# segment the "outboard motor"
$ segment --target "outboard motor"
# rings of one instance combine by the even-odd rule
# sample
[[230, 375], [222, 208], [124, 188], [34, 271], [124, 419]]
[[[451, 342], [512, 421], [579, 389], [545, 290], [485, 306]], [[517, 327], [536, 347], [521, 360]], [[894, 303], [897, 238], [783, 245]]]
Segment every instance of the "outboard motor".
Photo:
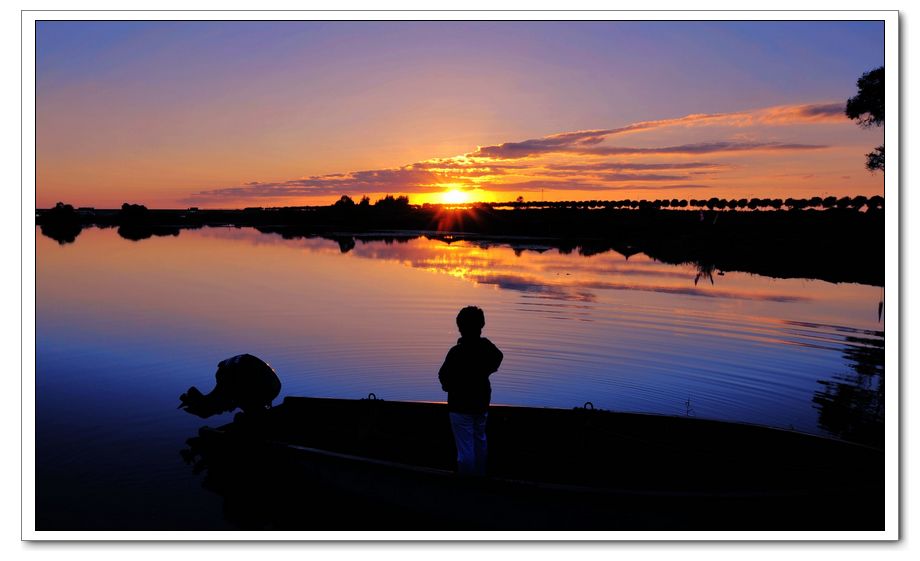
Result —
[[238, 407], [245, 413], [256, 413], [271, 407], [272, 400], [280, 394], [281, 381], [269, 364], [250, 354], [242, 354], [221, 361], [216, 372], [216, 386], [209, 394], [202, 394], [194, 385], [179, 397], [181, 402], [179, 407], [194, 415], [204, 418], [217, 414], [231, 411]]

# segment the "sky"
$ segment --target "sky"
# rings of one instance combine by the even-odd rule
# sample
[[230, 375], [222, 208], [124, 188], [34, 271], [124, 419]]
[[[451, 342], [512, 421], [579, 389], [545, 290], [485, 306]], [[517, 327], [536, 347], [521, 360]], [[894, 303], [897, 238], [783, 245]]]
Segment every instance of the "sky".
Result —
[[110, 209], [128, 201], [154, 208], [231, 208], [332, 203], [341, 196], [407, 195], [413, 203], [527, 200], [792, 197], [874, 195], [883, 193], [883, 174], [865, 170], [865, 154], [883, 142], [883, 128], [862, 129], [842, 114], [847, 97], [855, 96], [858, 76], [884, 63], [884, 22], [133, 22], [43, 21], [36, 28], [36, 206], [43, 209], [59, 202]]

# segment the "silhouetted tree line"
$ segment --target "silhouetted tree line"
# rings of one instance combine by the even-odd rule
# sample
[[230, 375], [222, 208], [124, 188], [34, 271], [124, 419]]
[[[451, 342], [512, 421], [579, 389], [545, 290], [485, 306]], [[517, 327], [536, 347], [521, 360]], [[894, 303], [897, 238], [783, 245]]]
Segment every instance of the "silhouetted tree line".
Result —
[[[866, 211], [882, 210], [884, 206], [884, 197], [877, 195], [869, 197], [860, 195], [853, 197], [847, 196], [840, 198], [834, 196], [803, 198], [753, 198], [729, 199], [714, 197], [707, 199], [665, 199], [647, 200], [643, 199], [563, 201], [527, 201], [520, 195], [515, 201], [499, 202], [479, 202], [466, 205], [430, 203], [421, 204], [422, 209], [441, 208], [501, 209], [505, 208], [524, 209], [538, 208], [589, 209], [644, 209], [773, 210], [802, 210], [806, 209], [827, 210], [832, 209]], [[411, 206], [407, 196], [394, 197], [387, 195], [374, 203], [373, 208], [384, 210], [408, 210]], [[363, 197], [360, 204], [356, 204], [349, 195], [343, 195], [331, 207], [343, 211], [347, 211], [362, 207], [370, 208], [369, 197]], [[322, 208], [320, 207], [299, 207], [303, 208]]]
[[729, 199], [713, 197], [708, 199], [694, 199], [618, 200], [554, 201], [524, 201], [521, 196], [515, 201], [491, 203], [475, 203], [472, 207], [517, 208], [616, 209], [657, 209], [780, 210], [829, 209], [867, 211], [882, 210], [884, 206], [884, 198], [878, 195], [870, 197], [861, 196], [836, 198], [835, 196], [803, 198], [773, 198]]
[[[406, 197], [388, 196], [371, 205], [369, 201], [351, 205], [343, 198], [339, 204], [320, 207], [250, 208], [242, 210], [149, 210], [129, 205], [119, 210], [71, 211], [67, 205], [37, 212], [37, 221], [43, 233], [63, 243], [72, 242], [83, 226], [117, 227], [120, 236], [133, 240], [165, 235], [179, 235], [180, 229], [213, 226], [253, 227], [290, 236], [340, 235], [387, 231], [431, 232], [476, 234], [485, 238], [524, 237], [551, 240], [556, 247], [579, 246], [586, 255], [611, 249], [641, 252], [667, 263], [696, 263], [724, 271], [744, 271], [776, 277], [794, 277], [884, 285], [884, 218], [882, 197], [814, 197], [809, 199], [687, 200], [683, 207], [681, 200], [653, 201], [569, 201], [534, 204], [541, 206], [505, 208], [484, 202], [463, 209], [439, 205], [411, 205]], [[350, 250], [351, 241], [342, 238], [342, 250]]]
[[[723, 210], [730, 207], [729, 201], [701, 200], [702, 209], [683, 207], [665, 209], [649, 203], [638, 211], [630, 206], [599, 210], [591, 200], [572, 205], [562, 202], [523, 210], [482, 203], [463, 208], [430, 204], [410, 207], [399, 214], [378, 212], [375, 206], [367, 213], [335, 210], [334, 206], [293, 211], [282, 209], [264, 216], [263, 224], [254, 224], [260, 231], [280, 234], [286, 238], [320, 236], [337, 240], [343, 253], [351, 250], [362, 232], [390, 230], [467, 234], [491, 239], [524, 236], [566, 253], [576, 249], [585, 256], [612, 250], [628, 256], [639, 251], [667, 263], [694, 263], [703, 271], [746, 271], [770, 276], [814, 278], [835, 282], [857, 282], [880, 285], [884, 283], [884, 213], [875, 211], [883, 206], [883, 198], [851, 197], [816, 197], [809, 199], [791, 199], [792, 210], [757, 212]], [[734, 205], [760, 205], [772, 199], [737, 200]]]
[[104, 228], [117, 227], [119, 236], [134, 241], [142, 240], [155, 236], [179, 236], [180, 226], [188, 227], [187, 225], [164, 223], [163, 218], [169, 215], [160, 214], [160, 211], [150, 211], [146, 206], [139, 204], [124, 203], [119, 210], [99, 210], [91, 208], [74, 209], [72, 205], [58, 202], [55, 207], [46, 211], [38, 211], [36, 221], [44, 235], [56, 240], [59, 244], [73, 243], [84, 227], [95, 226]]

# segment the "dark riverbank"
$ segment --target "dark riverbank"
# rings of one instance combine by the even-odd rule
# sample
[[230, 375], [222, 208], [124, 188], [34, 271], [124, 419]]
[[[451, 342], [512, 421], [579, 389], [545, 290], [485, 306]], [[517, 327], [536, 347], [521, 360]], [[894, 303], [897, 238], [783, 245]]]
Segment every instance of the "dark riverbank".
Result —
[[834, 282], [851, 282], [884, 286], [884, 211], [874, 208], [864, 212], [850, 208], [775, 210], [683, 210], [656, 208], [494, 208], [483, 204], [464, 209], [448, 209], [435, 205], [416, 206], [395, 204], [231, 210], [150, 210], [138, 205], [127, 205], [118, 210], [74, 209], [68, 205], [36, 212], [36, 221], [44, 234], [62, 243], [74, 242], [83, 227], [117, 227], [121, 237], [137, 241], [153, 236], [178, 235], [181, 229], [214, 226], [250, 227], [289, 238], [317, 236], [338, 240], [343, 251], [348, 251], [356, 239], [372, 235], [378, 239], [390, 231], [394, 237], [421, 235], [452, 240], [456, 234], [486, 241], [497, 240], [522, 249], [532, 249], [537, 238], [540, 245], [588, 255], [613, 250], [628, 256], [640, 252], [667, 263], [694, 263], [700, 268], [700, 280], [720, 271], [739, 271], [780, 278], [811, 278]]

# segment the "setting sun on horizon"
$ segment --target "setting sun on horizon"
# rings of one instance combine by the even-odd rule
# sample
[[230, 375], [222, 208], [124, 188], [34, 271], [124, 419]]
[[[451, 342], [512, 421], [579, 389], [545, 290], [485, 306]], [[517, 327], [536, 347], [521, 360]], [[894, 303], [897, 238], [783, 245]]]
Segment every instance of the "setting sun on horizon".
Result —
[[444, 203], [451, 204], [460, 204], [470, 202], [469, 196], [466, 192], [456, 189], [452, 189], [447, 191], [442, 194], [442, 199]]

